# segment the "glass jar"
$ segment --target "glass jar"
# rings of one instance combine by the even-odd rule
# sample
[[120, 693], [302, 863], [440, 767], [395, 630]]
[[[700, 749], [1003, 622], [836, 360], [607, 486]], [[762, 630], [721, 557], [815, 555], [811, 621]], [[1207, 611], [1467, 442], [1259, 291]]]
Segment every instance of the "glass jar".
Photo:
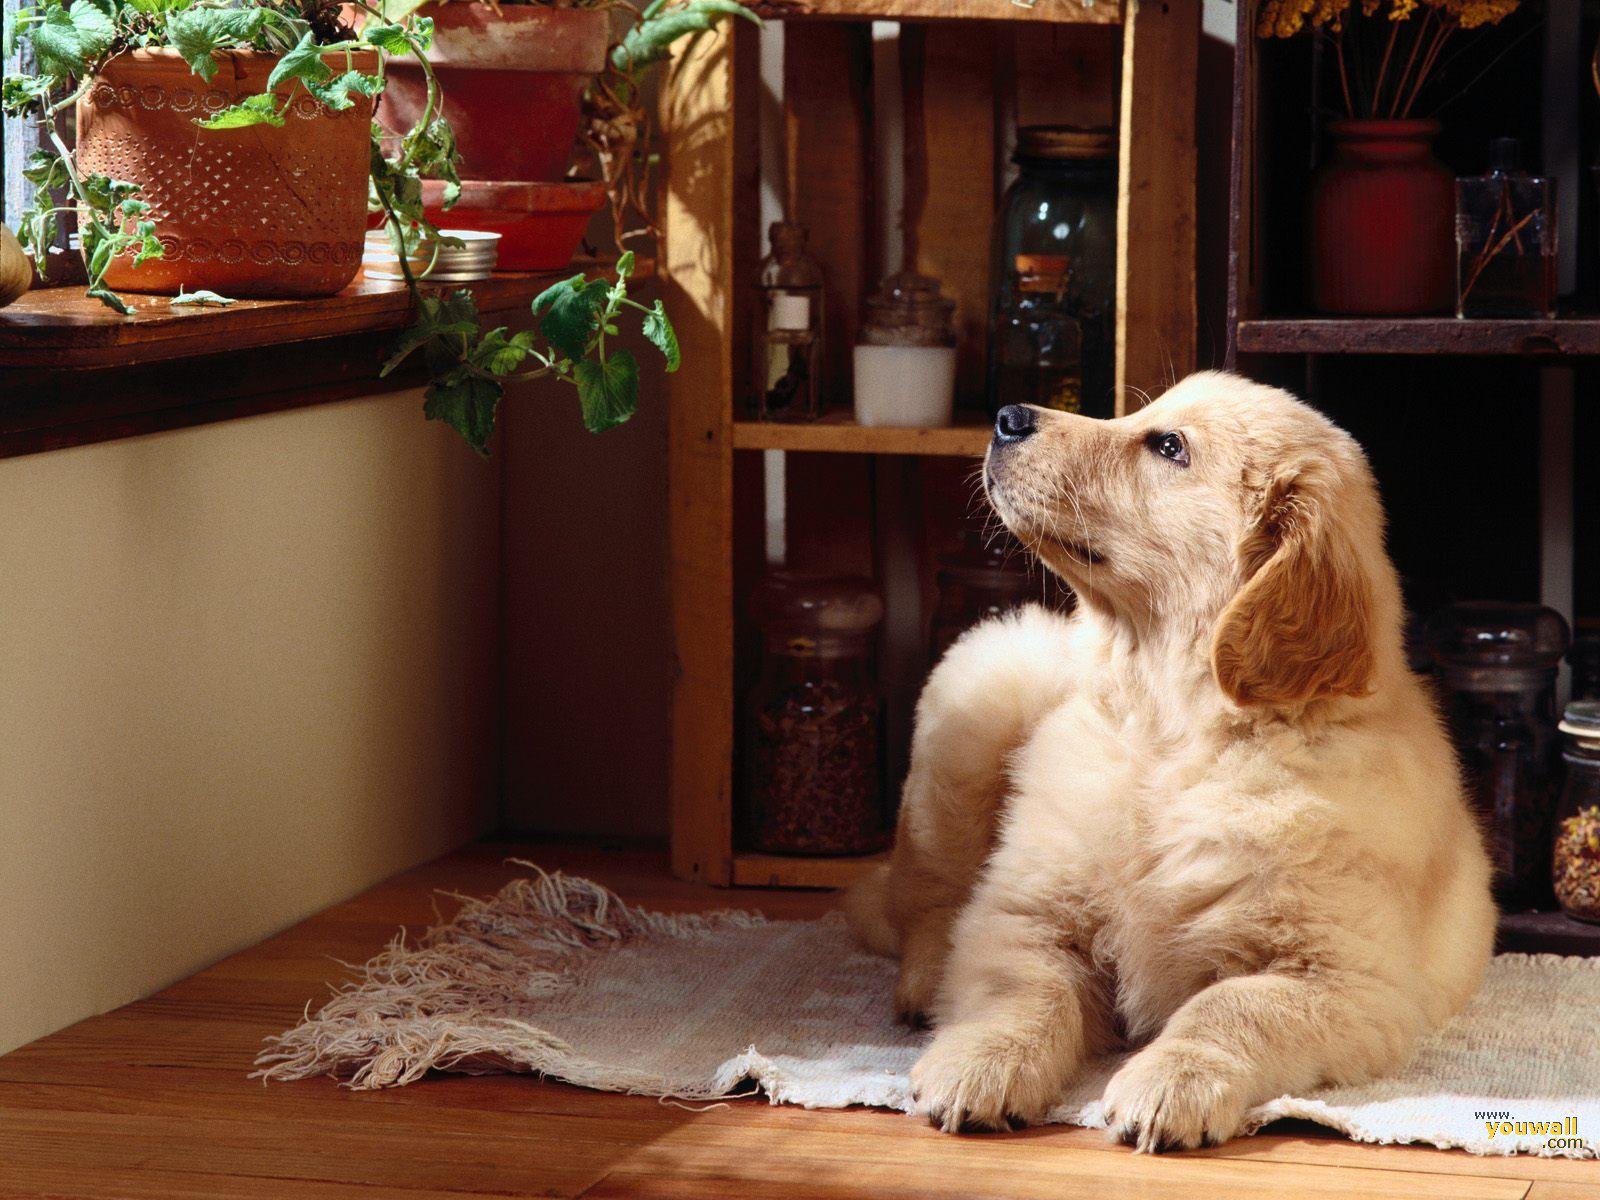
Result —
[[864, 426], [942, 427], [951, 423], [957, 362], [954, 318], [955, 302], [942, 296], [939, 281], [909, 270], [887, 277], [867, 299], [859, 343], [854, 349], [854, 410], [857, 423]]
[[1574, 637], [1567, 659], [1571, 667], [1571, 699], [1576, 700], [1600, 700], [1600, 636], [1593, 634], [1585, 634]]
[[1555, 696], [1557, 670], [1568, 641], [1567, 622], [1553, 610], [1533, 604], [1474, 602], [1455, 604], [1436, 614], [1430, 625], [1430, 640], [1438, 663], [1449, 727], [1462, 763], [1468, 793], [1483, 822], [1494, 867], [1496, 898], [1506, 910], [1543, 906], [1548, 902], [1552, 812], [1558, 771]]
[[1490, 144], [1490, 174], [1456, 180], [1457, 316], [1484, 318], [1535, 318], [1556, 316], [1557, 233], [1555, 180], [1531, 175], [1521, 169], [1520, 142], [1514, 138], [1495, 138]]
[[1020, 129], [1014, 159], [1021, 172], [1003, 196], [996, 220], [993, 253], [987, 396], [991, 412], [1009, 403], [1030, 403], [1098, 417], [1114, 414], [1116, 211], [1115, 139], [1109, 127], [1032, 126]]
[[746, 737], [746, 840], [751, 848], [768, 853], [805, 855], [864, 854], [884, 848], [888, 835], [882, 764], [883, 705], [875, 670], [875, 641], [884, 610], [880, 597], [866, 580], [773, 572], [757, 587], [751, 607], [763, 634], [762, 675], [748, 698]]
[[1578, 920], [1600, 924], [1600, 702], [1576, 701], [1567, 706], [1560, 727], [1563, 738], [1562, 756], [1567, 770], [1555, 819], [1552, 880], [1555, 897], [1563, 912]]
[[820, 383], [823, 330], [824, 276], [819, 262], [807, 252], [808, 229], [792, 221], [773, 222], [769, 231], [771, 252], [759, 266], [753, 389], [755, 417], [764, 421], [811, 421], [821, 415]]
[[1008, 533], [986, 541], [980, 534], [965, 533], [959, 550], [942, 558], [936, 577], [938, 596], [930, 627], [929, 644], [930, 663], [936, 663], [963, 632], [980, 622], [1031, 601], [1068, 612], [1075, 601], [1070, 589], [1040, 564]]

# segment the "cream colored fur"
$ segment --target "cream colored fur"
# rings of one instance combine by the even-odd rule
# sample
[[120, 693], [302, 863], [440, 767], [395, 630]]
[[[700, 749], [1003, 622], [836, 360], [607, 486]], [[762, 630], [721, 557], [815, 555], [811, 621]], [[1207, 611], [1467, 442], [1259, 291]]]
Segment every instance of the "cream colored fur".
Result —
[[[1200, 374], [1133, 415], [1108, 422], [1043, 411], [1031, 438], [990, 448], [984, 474], [991, 503], [1009, 528], [1076, 589], [1081, 604], [1069, 618], [1034, 607], [977, 626], [951, 647], [922, 692], [893, 860], [848, 899], [855, 926], [870, 946], [900, 955], [899, 1015], [930, 1018], [936, 1034], [911, 1076], [920, 1109], [945, 1130], [1003, 1127], [1043, 1116], [1087, 1057], [1126, 1044], [1137, 1049], [1104, 1093], [1111, 1133], [1147, 1151], [1228, 1140], [1253, 1104], [1328, 1082], [1352, 1082], [1400, 1068], [1418, 1036], [1457, 1010], [1478, 986], [1494, 937], [1488, 864], [1431, 697], [1402, 659], [1400, 587], [1384, 548], [1382, 510], [1365, 456], [1350, 436], [1285, 393], [1222, 374]], [[1188, 467], [1156, 454], [1154, 440], [1172, 430], [1186, 441]]]

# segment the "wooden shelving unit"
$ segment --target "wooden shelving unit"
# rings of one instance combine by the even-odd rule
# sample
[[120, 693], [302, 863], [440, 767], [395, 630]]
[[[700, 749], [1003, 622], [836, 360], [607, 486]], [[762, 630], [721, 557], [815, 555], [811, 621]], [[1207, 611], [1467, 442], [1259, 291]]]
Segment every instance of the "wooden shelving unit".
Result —
[[[1240, 3], [1235, 51], [1228, 341], [1228, 362], [1243, 373], [1292, 388], [1354, 433], [1366, 445], [1390, 514], [1389, 542], [1417, 617], [1452, 600], [1490, 597], [1551, 603], [1573, 605], [1579, 536], [1571, 524], [1553, 540], [1544, 536], [1546, 522], [1563, 523], [1584, 500], [1569, 457], [1585, 398], [1593, 396], [1594, 359], [1600, 358], [1600, 317], [1594, 266], [1578, 256], [1576, 311], [1548, 320], [1322, 317], [1306, 315], [1306, 197], [1320, 141], [1320, 119], [1333, 117], [1331, 63], [1319, 58], [1308, 39], [1262, 40], [1254, 32], [1255, 5]], [[1482, 171], [1488, 138], [1516, 133], [1530, 146], [1543, 141], [1552, 120], [1541, 74], [1585, 68], [1593, 35], [1568, 25], [1565, 61], [1552, 24], [1525, 11], [1496, 32], [1498, 56], [1447, 109], [1436, 152], [1461, 174]], [[1500, 951], [1600, 955], [1600, 930], [1551, 911], [1502, 914], [1498, 942]], [[1581, 190], [1562, 184], [1559, 203], [1577, 207], [1580, 227], [1595, 217]], [[1567, 129], [1574, 123], [1563, 113], [1553, 120]]]
[[[673, 698], [672, 861], [677, 876], [719, 884], [839, 887], [873, 859], [791, 859], [745, 852], [737, 842], [737, 701], [752, 679], [756, 649], [744, 616], [748, 594], [764, 568], [765, 451], [783, 451], [787, 561], [790, 566], [872, 576], [883, 589], [890, 613], [879, 663], [889, 698], [890, 773], [903, 768], [910, 707], [923, 674], [933, 558], [972, 507], [972, 471], [988, 440], [987, 416], [972, 410], [949, 430], [861, 428], [842, 412], [809, 426], [743, 420], [753, 286], [761, 245], [761, 34], [735, 21], [674, 58], [663, 93], [663, 292], [683, 345], [684, 368], [669, 378], [669, 499], [676, 676]], [[823, 389], [843, 410], [850, 401], [850, 353], [862, 300], [881, 274], [874, 159], [873, 21], [901, 21], [918, 26], [924, 55], [928, 193], [917, 235], [922, 263], [957, 302], [959, 396], [982, 392], [990, 228], [1015, 126], [1049, 122], [1120, 127], [1116, 368], [1119, 397], [1155, 390], [1194, 365], [1194, 93], [1200, 0], [1036, 0], [801, 0], [760, 10], [783, 21], [782, 106], [797, 208], [828, 278]]]

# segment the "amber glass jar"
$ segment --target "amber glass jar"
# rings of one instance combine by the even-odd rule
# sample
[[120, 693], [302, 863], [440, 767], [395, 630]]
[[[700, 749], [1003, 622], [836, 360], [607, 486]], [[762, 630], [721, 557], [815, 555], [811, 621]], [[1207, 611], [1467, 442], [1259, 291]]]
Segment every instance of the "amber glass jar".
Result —
[[1600, 702], [1576, 701], [1567, 705], [1561, 725], [1565, 777], [1555, 819], [1552, 881], [1557, 902], [1566, 915], [1585, 922], [1600, 923]]
[[975, 533], [964, 535], [960, 550], [943, 557], [936, 575], [938, 595], [929, 633], [929, 662], [935, 664], [962, 633], [978, 623], [1030, 601], [1069, 612], [1074, 600], [1071, 591], [1031, 556], [1009, 533], [986, 540]]
[[1567, 623], [1553, 610], [1532, 604], [1475, 602], [1452, 605], [1430, 621], [1430, 639], [1438, 662], [1448, 721], [1462, 764], [1469, 793], [1483, 821], [1494, 866], [1496, 899], [1508, 910], [1545, 906], [1550, 896], [1551, 825], [1558, 774], [1555, 689], [1557, 671], [1568, 642]]
[[762, 671], [747, 704], [746, 747], [745, 841], [751, 848], [768, 853], [806, 855], [871, 853], [886, 845], [888, 830], [883, 784], [882, 747], [883, 706], [875, 670], [875, 645], [884, 607], [874, 588], [863, 580], [775, 572], [760, 584], [751, 604], [763, 639]]

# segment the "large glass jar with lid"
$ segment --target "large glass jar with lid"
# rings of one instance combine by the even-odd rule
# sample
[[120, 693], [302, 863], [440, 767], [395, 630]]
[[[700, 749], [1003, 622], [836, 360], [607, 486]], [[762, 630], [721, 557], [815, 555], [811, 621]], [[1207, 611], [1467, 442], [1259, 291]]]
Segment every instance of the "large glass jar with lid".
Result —
[[1075, 601], [1070, 589], [1033, 558], [1009, 533], [986, 539], [977, 533], [967, 532], [958, 550], [942, 557], [936, 575], [938, 594], [929, 634], [930, 663], [936, 663], [959, 636], [974, 625], [1031, 601], [1068, 612]]
[[1600, 923], [1600, 702], [1576, 701], [1567, 706], [1560, 727], [1563, 737], [1562, 756], [1566, 770], [1555, 821], [1552, 883], [1557, 902], [1566, 915], [1585, 922]]
[[871, 853], [884, 847], [888, 837], [882, 759], [883, 705], [875, 668], [875, 644], [884, 609], [880, 597], [867, 580], [773, 572], [757, 588], [751, 606], [762, 633], [762, 673], [747, 702], [744, 842], [752, 849], [775, 854], [840, 855]]
[[987, 400], [992, 412], [1008, 403], [1030, 403], [1098, 417], [1114, 413], [1116, 214], [1115, 140], [1109, 127], [1031, 126], [1020, 129], [1014, 159], [1020, 172], [1001, 200], [994, 236]]
[[1430, 640], [1438, 663], [1448, 722], [1461, 760], [1468, 791], [1484, 823], [1495, 873], [1495, 895], [1506, 910], [1544, 907], [1550, 895], [1551, 824], [1559, 772], [1555, 689], [1557, 672], [1568, 641], [1568, 627], [1559, 613], [1535, 604], [1468, 602], [1446, 607], [1430, 621]]

